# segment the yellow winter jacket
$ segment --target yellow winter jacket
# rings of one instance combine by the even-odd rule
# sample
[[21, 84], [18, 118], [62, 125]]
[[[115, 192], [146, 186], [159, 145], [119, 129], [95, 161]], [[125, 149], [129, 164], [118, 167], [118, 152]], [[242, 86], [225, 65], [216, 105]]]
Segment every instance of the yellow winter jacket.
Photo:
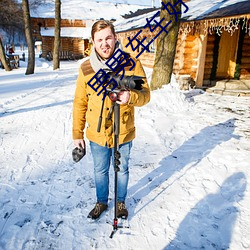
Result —
[[[103, 146], [107, 145], [109, 148], [114, 147], [114, 143], [113, 124], [114, 114], [112, 114], [112, 119], [108, 120], [108, 116], [113, 102], [107, 97], [105, 98], [104, 109], [103, 109], [101, 129], [99, 133], [97, 131], [98, 123], [101, 109], [103, 94], [97, 95], [100, 90], [96, 91], [87, 84], [95, 74], [89, 60], [87, 60], [81, 64], [76, 85], [75, 95], [73, 105], [73, 140], [84, 138], [84, 130], [87, 121], [86, 137], [91, 141]], [[150, 99], [150, 90], [147, 82], [145, 73], [139, 60], [133, 59], [136, 65], [130, 72], [131, 64], [124, 67], [125, 71], [125, 75], [129, 76], [130, 75], [142, 76], [144, 82], [142, 90], [130, 90], [130, 98], [128, 104], [120, 105], [120, 127], [119, 144], [131, 141], [135, 138], [134, 111], [134, 106], [142, 106], [148, 103]]]

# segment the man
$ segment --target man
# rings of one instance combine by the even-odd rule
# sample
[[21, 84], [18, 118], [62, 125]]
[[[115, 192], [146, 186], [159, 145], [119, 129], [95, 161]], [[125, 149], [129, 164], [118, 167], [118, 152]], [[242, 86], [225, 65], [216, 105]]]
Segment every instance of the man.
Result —
[[[90, 142], [90, 146], [93, 157], [97, 202], [95, 206], [89, 213], [88, 218], [97, 219], [108, 207], [109, 183], [109, 174], [110, 162], [113, 158], [114, 146], [113, 121], [114, 114], [112, 113], [112, 102], [107, 96], [104, 100], [103, 119], [99, 134], [97, 130], [102, 103], [102, 95], [99, 95], [88, 83], [99, 70], [108, 68], [106, 64], [107, 61], [119, 47], [113, 24], [108, 21], [101, 20], [94, 23], [91, 33], [93, 44], [93, 50], [89, 59], [82, 64], [79, 71], [73, 106], [73, 138], [75, 146], [80, 147], [85, 147], [84, 135], [83, 131], [87, 122], [86, 136]], [[149, 102], [150, 98], [150, 91], [146, 79], [145, 73], [139, 60], [131, 58], [135, 61], [135, 66], [133, 70], [126, 59], [123, 64], [126, 76], [131, 75], [135, 75], [143, 77], [143, 81], [142, 90], [123, 90], [118, 93], [118, 100], [116, 101], [120, 106], [120, 120], [119, 151], [121, 154], [118, 176], [117, 213], [118, 218], [124, 217], [127, 218], [128, 214], [125, 204], [125, 200], [127, 193], [128, 179], [129, 175], [128, 164], [132, 142], [135, 137], [134, 116], [134, 106], [142, 106]], [[107, 118], [111, 115], [111, 119]]]

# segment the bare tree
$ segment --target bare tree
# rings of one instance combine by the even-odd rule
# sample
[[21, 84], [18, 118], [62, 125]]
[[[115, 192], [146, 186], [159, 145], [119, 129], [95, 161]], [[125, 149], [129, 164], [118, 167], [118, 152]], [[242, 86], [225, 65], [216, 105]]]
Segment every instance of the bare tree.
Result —
[[2, 37], [0, 35], [0, 59], [2, 66], [6, 69], [4, 70], [9, 71], [11, 70], [10, 66], [7, 61], [5, 52], [4, 45], [5, 42], [9, 43], [13, 43], [14, 42], [14, 38], [16, 34], [21, 34], [23, 29], [22, 11], [21, 6], [16, 0], [0, 0], [0, 29], [2, 29], [4, 34]]
[[30, 9], [35, 9], [44, 4], [46, 4], [46, 0], [29, 0], [29, 3]]
[[55, 0], [55, 26], [54, 41], [53, 58], [53, 70], [60, 68], [59, 47], [60, 49], [60, 37], [61, 19], [61, 0]]
[[[183, 4], [185, 8], [185, 13], [189, 8], [180, 0], [163, 0], [162, 3], [163, 6], [161, 10], [160, 19], [164, 18], [164, 19], [161, 25], [164, 27], [169, 22], [170, 22], [167, 28], [168, 34], [167, 32], [163, 32], [159, 35], [157, 45], [156, 54], [155, 58], [153, 71], [151, 84], [150, 85], [152, 90], [162, 87], [162, 85], [170, 83], [174, 60], [179, 28], [181, 12], [181, 4]], [[163, 7], [168, 5], [169, 12]]]
[[25, 75], [33, 74], [34, 73], [35, 63], [35, 54], [34, 43], [32, 35], [31, 23], [30, 18], [29, 1], [27, 0], [22, 0], [22, 4], [24, 21], [25, 31], [26, 39], [28, 46], [28, 63]]
[[0, 0], [0, 20], [1, 20], [0, 24], [0, 28], [2, 29], [10, 35], [11, 33], [13, 34], [21, 31], [23, 27], [22, 25], [23, 21], [23, 18], [21, 4], [16, 0]]
[[5, 51], [4, 50], [4, 45], [3, 47], [1, 36], [0, 38], [0, 59], [1, 63], [6, 71], [10, 71], [11, 69], [6, 59]]

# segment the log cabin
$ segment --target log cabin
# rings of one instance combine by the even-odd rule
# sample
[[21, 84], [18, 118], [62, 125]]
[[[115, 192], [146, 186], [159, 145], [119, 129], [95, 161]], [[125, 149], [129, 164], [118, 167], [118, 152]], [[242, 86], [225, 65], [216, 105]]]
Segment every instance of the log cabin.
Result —
[[[60, 59], [63, 60], [76, 59], [80, 59], [87, 55], [87, 49], [89, 45], [89, 38], [90, 30], [87, 26], [92, 24], [92, 20], [75, 20], [61, 19], [61, 29], [60, 52]], [[35, 41], [41, 41], [41, 57], [45, 58], [52, 61], [52, 55], [54, 43], [54, 28], [55, 18], [42, 18], [34, 17], [30, 20], [32, 20], [33, 32], [33, 36]]]
[[[208, 1], [192, 0], [190, 1], [183, 1], [190, 8], [187, 12], [182, 14], [181, 18], [174, 63], [173, 72], [177, 78], [187, 77], [195, 87], [207, 89], [219, 84], [224, 84], [229, 81], [234, 88], [242, 88], [250, 92], [250, 0], [230, 0], [218, 1], [214, 0]], [[128, 37], [134, 37], [141, 29], [142, 31], [138, 39], [144, 40], [147, 45], [150, 41], [149, 51], [145, 51], [139, 56], [144, 66], [153, 67], [157, 42], [154, 38], [159, 31], [150, 32], [149, 28], [144, 28], [147, 18], [150, 19], [161, 9], [148, 9], [149, 12], [130, 16], [127, 16], [125, 20], [115, 22], [115, 25], [119, 40], [127, 51], [135, 56], [139, 53], [140, 49], [134, 51], [130, 48], [125, 48], [128, 43]], [[160, 20], [159, 15], [156, 20]]]
[[[61, 0], [61, 24], [60, 59], [78, 59], [90, 54], [91, 40], [90, 29], [94, 21], [101, 19], [106, 19], [112, 21], [114, 21], [124, 15], [139, 9], [149, 8], [148, 6], [131, 4], [118, 4], [107, 2], [101, 2], [89, 0], [81, 1], [83, 0]], [[45, 1], [44, 3], [31, 10], [31, 19], [34, 41], [42, 42], [41, 45], [41, 57], [51, 60], [54, 42], [55, 4], [51, 1]]]

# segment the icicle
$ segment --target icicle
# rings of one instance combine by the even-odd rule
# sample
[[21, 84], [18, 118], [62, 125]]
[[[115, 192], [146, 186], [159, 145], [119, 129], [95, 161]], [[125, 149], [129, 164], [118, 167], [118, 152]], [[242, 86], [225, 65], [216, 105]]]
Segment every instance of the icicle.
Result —
[[243, 21], [242, 30], [244, 30], [245, 23], [246, 21], [246, 17], [244, 15]]
[[[250, 24], [249, 22], [248, 34], [250, 37]], [[249, 20], [250, 19], [246, 20], [249, 21]], [[247, 34], [247, 29], [246, 32]]]
[[245, 27], [246, 25], [245, 29], [245, 33], [248, 33], [248, 23], [249, 19], [246, 20], [246, 23]]
[[205, 19], [203, 31], [204, 33], [205, 38], [206, 37], [208, 33], [208, 21], [206, 20]]
[[216, 22], [216, 20], [211, 20], [209, 24], [208, 30], [209, 28], [209, 34], [212, 35], [213, 34], [214, 26], [214, 22]]
[[223, 31], [225, 31], [229, 32], [231, 36], [239, 29], [239, 27], [241, 18], [243, 21], [242, 29], [246, 29], [244, 31], [250, 35], [250, 24], [249, 20], [250, 20], [247, 16], [242, 17], [221, 18], [220, 18], [208, 20], [204, 20], [199, 22], [194, 22], [182, 23], [180, 27], [179, 32], [180, 34], [185, 33], [183, 34], [187, 35], [191, 32], [195, 33], [199, 33], [203, 31], [203, 32], [206, 37], [208, 33], [209, 34], [212, 35], [215, 31], [220, 37]]
[[231, 35], [232, 36], [234, 32], [238, 29], [238, 25], [239, 25], [240, 20], [238, 17], [237, 19], [231, 18], [229, 23], [226, 27], [225, 25], [225, 29], [224, 27], [225, 31], [229, 32]]
[[222, 26], [218, 26], [217, 28], [216, 26], [216, 32], [220, 37], [222, 33]]

